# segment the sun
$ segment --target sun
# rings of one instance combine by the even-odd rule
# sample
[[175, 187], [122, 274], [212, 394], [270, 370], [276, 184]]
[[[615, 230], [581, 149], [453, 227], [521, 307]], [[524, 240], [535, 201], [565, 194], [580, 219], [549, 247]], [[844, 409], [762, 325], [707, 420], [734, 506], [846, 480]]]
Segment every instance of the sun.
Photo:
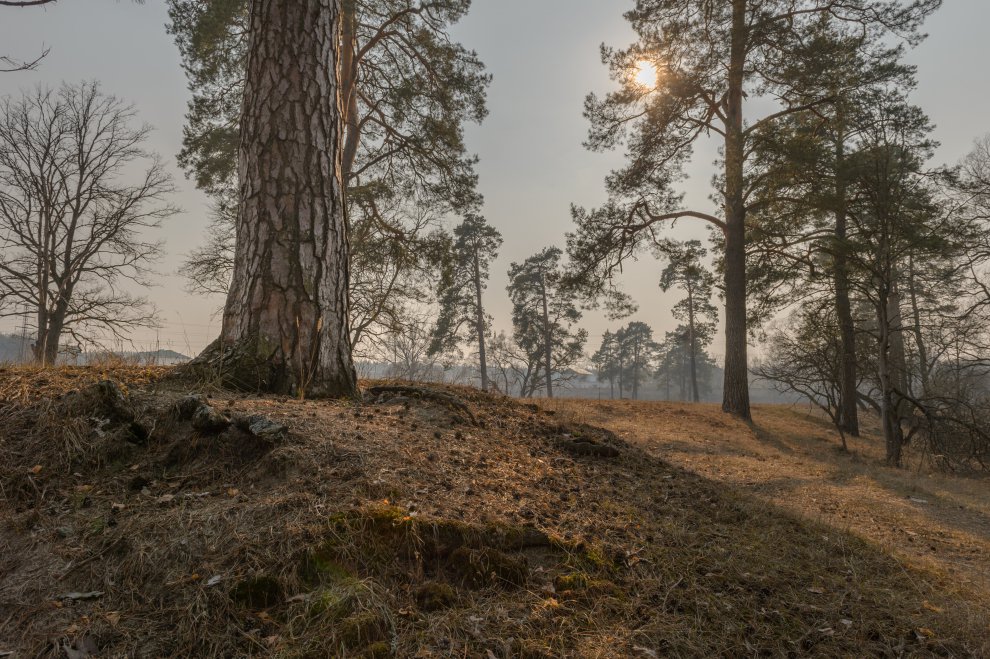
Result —
[[654, 89], [658, 83], [658, 72], [656, 67], [652, 62], [645, 60], [641, 60], [636, 62], [632, 77], [636, 84], [647, 89]]

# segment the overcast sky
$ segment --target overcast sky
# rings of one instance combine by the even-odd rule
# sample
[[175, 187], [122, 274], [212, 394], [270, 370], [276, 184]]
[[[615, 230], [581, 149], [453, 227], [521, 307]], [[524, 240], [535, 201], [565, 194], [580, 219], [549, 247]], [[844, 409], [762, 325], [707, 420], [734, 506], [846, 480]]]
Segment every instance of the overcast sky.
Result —
[[[508, 329], [510, 308], [504, 288], [506, 268], [550, 244], [562, 245], [564, 233], [570, 230], [569, 204], [595, 205], [604, 200], [602, 177], [622, 162], [621, 154], [591, 154], [581, 147], [588, 127], [580, 112], [586, 93], [611, 87], [599, 57], [599, 44], [627, 45], [633, 36], [621, 16], [633, 0], [475, 0], [472, 12], [455, 30], [456, 37], [479, 54], [495, 77], [489, 93], [490, 116], [482, 126], [469, 129], [469, 147], [480, 156], [481, 189], [486, 199], [485, 215], [506, 237], [500, 257], [486, 299], [498, 327]], [[219, 323], [214, 314], [221, 301], [185, 294], [182, 279], [174, 274], [185, 254], [200, 242], [206, 222], [207, 199], [190, 184], [175, 165], [189, 93], [176, 49], [165, 31], [165, 0], [148, 0], [144, 5], [114, 0], [62, 0], [50, 8], [0, 9], [0, 53], [27, 59], [49, 45], [52, 52], [36, 71], [0, 75], [0, 95], [14, 94], [31, 85], [98, 79], [106, 91], [134, 102], [142, 120], [156, 127], [150, 146], [166, 158], [180, 188], [174, 201], [184, 210], [161, 230], [168, 254], [158, 266], [162, 284], [150, 293], [162, 314], [161, 346], [193, 354], [217, 335]], [[986, 27], [990, 22], [990, 0], [946, 0], [944, 8], [925, 25], [930, 39], [909, 54], [909, 61], [918, 66], [919, 88], [912, 99], [932, 117], [941, 146], [937, 161], [953, 164], [968, 152], [975, 138], [990, 131], [990, 76], [985, 68], [990, 56]], [[646, 258], [627, 270], [623, 284], [641, 306], [635, 318], [650, 323], [660, 336], [675, 325], [668, 310], [678, 297], [658, 291], [659, 265]], [[715, 144], [707, 143], [699, 146], [684, 189], [692, 206], [717, 211], [709, 199]], [[603, 331], [613, 325], [594, 312], [585, 316], [593, 351]], [[708, 236], [705, 227], [683, 222], [675, 231], [682, 238]], [[135, 337], [144, 348], [155, 344], [155, 333]], [[9, 320], [0, 325], [0, 331], [12, 331], [17, 324]]]

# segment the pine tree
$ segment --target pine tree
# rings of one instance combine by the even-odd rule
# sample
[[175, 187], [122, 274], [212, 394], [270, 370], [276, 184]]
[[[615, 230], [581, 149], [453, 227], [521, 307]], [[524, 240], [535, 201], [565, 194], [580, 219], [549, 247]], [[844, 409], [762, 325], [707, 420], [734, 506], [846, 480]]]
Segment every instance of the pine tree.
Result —
[[653, 329], [644, 322], [631, 322], [625, 327], [618, 331], [616, 335], [619, 346], [619, 351], [623, 358], [619, 366], [622, 377], [622, 383], [630, 389], [632, 400], [638, 400], [641, 386], [652, 370], [652, 365], [655, 359], [658, 347], [653, 338]]
[[689, 241], [682, 243], [668, 242], [662, 250], [670, 261], [661, 274], [660, 286], [665, 292], [676, 286], [687, 296], [673, 306], [672, 313], [677, 320], [687, 323], [687, 333], [686, 337], [689, 363], [692, 401], [700, 402], [700, 393], [698, 381], [698, 356], [713, 340], [717, 322], [717, 310], [711, 302], [715, 278], [704, 266], [703, 260], [708, 254], [699, 241]]
[[[351, 343], [380, 344], [384, 334], [405, 330], [408, 308], [425, 303], [424, 291], [432, 291], [442, 264], [442, 236], [438, 229], [444, 216], [472, 211], [480, 203], [474, 157], [466, 152], [463, 127], [469, 122], [479, 122], [486, 116], [486, 91], [490, 78], [477, 56], [450, 38], [449, 28], [468, 12], [469, 0], [438, 0], [412, 5], [404, 0], [343, 0], [341, 5], [340, 58], [340, 99], [343, 129], [341, 163], [350, 248]], [[214, 197], [215, 210], [205, 245], [191, 253], [183, 269], [193, 291], [227, 291], [234, 262], [232, 223], [238, 214], [237, 154], [248, 47], [248, 0], [169, 0], [170, 27], [180, 51], [192, 92], [179, 162], [200, 188]]]
[[909, 417], [907, 361], [902, 293], [909, 259], [934, 259], [946, 253], [958, 228], [950, 217], [939, 211], [925, 163], [931, 157], [935, 144], [929, 137], [932, 127], [923, 112], [905, 102], [898, 93], [877, 96], [869, 112], [861, 120], [861, 136], [855, 152], [851, 154], [852, 170], [849, 182], [858, 202], [850, 211], [851, 235], [850, 263], [859, 275], [852, 284], [871, 307], [875, 317], [874, 336], [877, 343], [877, 372], [880, 410], [889, 464], [899, 467], [904, 439], [903, 425]]
[[[748, 388], [746, 243], [747, 217], [746, 175], [752, 137], [787, 117], [812, 110], [829, 102], [832, 94], [810, 98], [798, 77], [783, 74], [792, 69], [809, 66], [805, 43], [825, 20], [875, 34], [890, 31], [914, 40], [921, 20], [940, 5], [941, 0], [916, 0], [912, 2], [805, 0], [734, 0], [718, 3], [701, 0], [640, 0], [626, 16], [640, 40], [626, 50], [603, 49], [603, 59], [621, 88], [602, 99], [590, 96], [585, 109], [592, 125], [588, 147], [607, 150], [625, 142], [630, 165], [608, 177], [611, 202], [597, 211], [574, 210], [578, 231], [569, 241], [572, 260], [583, 265], [583, 278], [595, 280], [610, 279], [624, 260], [652, 241], [658, 225], [682, 218], [701, 219], [721, 233], [726, 329], [724, 411], [746, 418], [750, 416]], [[698, 137], [714, 133], [722, 140], [723, 169], [720, 179], [721, 217], [695, 209], [684, 208], [674, 187]], [[752, 99], [775, 99], [779, 108], [744, 122]], [[658, 71], [658, 86], [652, 89], [640, 83], [632, 73], [646, 63]]]
[[440, 312], [434, 329], [430, 352], [436, 354], [471, 340], [476, 341], [482, 390], [489, 390], [485, 339], [489, 326], [482, 300], [482, 294], [487, 285], [490, 263], [496, 258], [502, 242], [501, 234], [479, 215], [471, 214], [454, 230], [454, 240], [451, 250], [450, 264], [443, 274], [439, 290]]
[[615, 399], [615, 384], [621, 368], [620, 359], [620, 348], [617, 335], [607, 330], [603, 336], [601, 346], [592, 357], [592, 363], [597, 367], [598, 380], [610, 382], [610, 399]]
[[[658, 344], [657, 349], [655, 379], [661, 386], [665, 393], [665, 400], [673, 400], [672, 389], [675, 385], [678, 390], [678, 399], [684, 401], [693, 400], [691, 351], [689, 338], [690, 334], [687, 326], [683, 324], [666, 333], [663, 341]], [[717, 369], [715, 362], [706, 351], [702, 350], [694, 353], [694, 368], [695, 380], [698, 384], [699, 393], [708, 393], [711, 389], [712, 379]]]
[[350, 396], [357, 389], [348, 328], [348, 254], [340, 160], [343, 146], [338, 73], [340, 46], [336, 36], [341, 28], [341, 0], [251, 0], [248, 26], [250, 37], [239, 139], [240, 190], [235, 261], [219, 341], [202, 355], [198, 363], [209, 362], [218, 368], [226, 384], [274, 393], [321, 396]]
[[816, 67], [789, 72], [802, 78], [809, 97], [831, 94], [831, 102], [816, 109], [816, 113], [795, 115], [755, 135], [749, 189], [753, 230], [749, 230], [749, 278], [755, 316], [766, 317], [798, 300], [805, 300], [811, 291], [833, 297], [842, 346], [842, 368], [840, 416], [843, 430], [854, 436], [858, 434], [858, 372], [849, 257], [850, 160], [849, 152], [854, 149], [861, 125], [859, 118], [885, 88], [909, 89], [914, 86], [913, 69], [900, 63], [904, 48], [871, 39], [869, 34], [839, 32], [833, 24], [823, 23], [805, 46], [809, 53], [817, 53]]
[[560, 264], [562, 250], [552, 247], [543, 250], [520, 264], [512, 263], [509, 270], [509, 284], [507, 288], [512, 303], [513, 339], [525, 356], [525, 371], [522, 381], [522, 396], [531, 398], [540, 387], [544, 387], [548, 398], [553, 398], [553, 380], [555, 374], [575, 364], [582, 358], [588, 332], [575, 326], [582, 316], [577, 304], [577, 294], [569, 287]]

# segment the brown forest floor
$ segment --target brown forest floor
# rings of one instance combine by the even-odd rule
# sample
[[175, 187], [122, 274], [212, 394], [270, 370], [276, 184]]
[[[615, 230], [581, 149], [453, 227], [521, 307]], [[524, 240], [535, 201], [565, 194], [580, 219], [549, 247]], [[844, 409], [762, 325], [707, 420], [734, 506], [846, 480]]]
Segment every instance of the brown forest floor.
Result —
[[[182, 393], [202, 386], [170, 380], [166, 369], [107, 368], [44, 372], [0, 368], [0, 653], [83, 659], [90, 656], [451, 657], [503, 658], [711, 656], [990, 656], [985, 571], [987, 498], [983, 482], [913, 475], [880, 468], [865, 444], [853, 457], [836, 455], [828, 429], [810, 416], [785, 408], [759, 408], [754, 431], [705, 406], [564, 401], [531, 405], [462, 388], [440, 387], [466, 402], [477, 423], [439, 401], [425, 399], [310, 402], [212, 391], [216, 409], [258, 414], [289, 423], [289, 436], [272, 444], [233, 430], [207, 436], [175, 417], [171, 407]], [[56, 396], [107, 376], [122, 382], [150, 436], [138, 442], [127, 425], [114, 426]]]
[[883, 448], [874, 419], [865, 418], [863, 437], [847, 438], [849, 453], [841, 452], [839, 434], [820, 414], [804, 405], [755, 405], [752, 425], [726, 417], [716, 405], [634, 401], [587, 401], [566, 399], [540, 402], [542, 406], [578, 421], [605, 426], [655, 457], [767, 503], [842, 532], [853, 532], [913, 567], [935, 573], [969, 599], [990, 605], [990, 477], [958, 477], [925, 468], [916, 453], [908, 450], [905, 469], [888, 468], [883, 461]]

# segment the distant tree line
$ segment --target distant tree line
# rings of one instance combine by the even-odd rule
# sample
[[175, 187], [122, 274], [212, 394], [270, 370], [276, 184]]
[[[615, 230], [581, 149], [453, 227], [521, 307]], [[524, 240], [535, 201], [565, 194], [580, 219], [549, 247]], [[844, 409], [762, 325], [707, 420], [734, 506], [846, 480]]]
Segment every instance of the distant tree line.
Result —
[[599, 349], [592, 359], [598, 370], [599, 380], [609, 382], [610, 394], [614, 398], [617, 388], [620, 398], [628, 391], [632, 399], [637, 399], [644, 379], [654, 380], [668, 401], [675, 398], [697, 402], [711, 389], [711, 377], [715, 369], [714, 361], [706, 350], [714, 340], [717, 324], [717, 310], [712, 303], [714, 277], [704, 262], [707, 252], [698, 241], [678, 242], [666, 241], [656, 245], [657, 256], [668, 261], [660, 276], [660, 288], [666, 292], [676, 287], [685, 296], [671, 308], [672, 316], [681, 323], [660, 342], [654, 340], [652, 328], [641, 322], [633, 322], [615, 332], [606, 332]]

